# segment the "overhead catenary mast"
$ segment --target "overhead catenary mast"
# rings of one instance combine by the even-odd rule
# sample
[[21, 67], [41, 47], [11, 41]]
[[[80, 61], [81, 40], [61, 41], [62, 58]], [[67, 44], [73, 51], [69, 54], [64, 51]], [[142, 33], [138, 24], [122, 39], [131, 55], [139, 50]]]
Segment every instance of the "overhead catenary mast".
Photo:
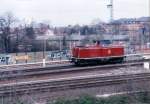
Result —
[[113, 11], [114, 7], [113, 0], [110, 0], [110, 2], [107, 6], [108, 9], [109, 7], [110, 11], [110, 22], [112, 22], [114, 18], [114, 9]]

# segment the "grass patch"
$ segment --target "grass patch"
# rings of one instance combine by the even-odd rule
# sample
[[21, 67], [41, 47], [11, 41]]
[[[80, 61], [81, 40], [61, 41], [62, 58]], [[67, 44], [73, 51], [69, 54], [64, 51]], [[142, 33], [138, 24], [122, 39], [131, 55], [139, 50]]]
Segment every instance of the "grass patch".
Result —
[[57, 101], [53, 102], [50, 101], [46, 104], [150, 104], [150, 93], [146, 92], [142, 92], [144, 93], [132, 94], [117, 96], [113, 96], [106, 98], [98, 98], [91, 96], [86, 95], [82, 96], [77, 99], [70, 100], [58, 99]]

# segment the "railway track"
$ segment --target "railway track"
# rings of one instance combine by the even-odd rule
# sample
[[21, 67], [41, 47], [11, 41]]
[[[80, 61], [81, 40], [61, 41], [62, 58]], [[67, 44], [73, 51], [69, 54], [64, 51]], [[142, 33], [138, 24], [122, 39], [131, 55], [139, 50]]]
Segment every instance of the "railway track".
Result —
[[110, 70], [119, 68], [123, 67], [134, 66], [141, 66], [144, 64], [141, 62], [135, 62], [133, 63], [125, 63], [115, 64], [95, 66], [79, 67], [75, 67], [72, 65], [57, 66], [42, 68], [31, 69], [17, 70], [9, 70], [1, 71], [0, 73], [1, 77], [0, 75], [0, 81], [5, 80], [13, 80], [17, 79], [35, 77], [47, 75], [52, 75], [57, 74], [57, 75], [61, 74], [70, 73], [75, 73], [92, 71], [103, 70]]
[[50, 92], [64, 90], [75, 89], [80, 88], [84, 88], [106, 86], [110, 85], [121, 84], [128, 83], [130, 81], [134, 82], [141, 81], [145, 81], [150, 80], [150, 73], [141, 73], [139, 74], [122, 75], [114, 76], [103, 76], [103, 77], [98, 75], [82, 76], [66, 78], [53, 79], [45, 80], [38, 80], [26, 82], [22, 82], [9, 84], [0, 85], [0, 96], [6, 96], [15, 94], [18, 95], [27, 94], [32, 93], [49, 91]]
[[[32, 63], [22, 64], [18, 64], [4, 65], [0, 65], [0, 69], [2, 70], [6, 70], [9, 69], [14, 70], [19, 68], [24, 69], [37, 68], [42, 68], [43, 67], [43, 63], [41, 62], [35, 62], [37, 63]], [[62, 64], [66, 64], [70, 62], [67, 60], [62, 60], [60, 61], [48, 61], [44, 64], [46, 64], [46, 66], [55, 65]]]
[[[40, 90], [41, 91], [55, 91], [59, 90], [72, 89], [89, 87], [98, 86], [102, 86], [114, 84], [118, 84], [125, 83], [130, 80], [136, 81], [141, 80], [149, 80], [150, 78], [150, 73], [145, 73], [141, 74], [123, 75], [121, 75], [107, 76], [103, 77], [99, 74], [100, 75], [89, 75], [85, 77], [82, 76], [81, 78], [80, 76], [72, 77], [61, 78], [47, 79], [45, 80], [41, 78], [41, 80], [39, 79], [34, 80], [30, 81], [21, 82], [21, 81], [13, 83], [9, 83], [3, 84], [0, 85], [0, 96], [4, 96], [16, 94], [22, 94], [36, 92]], [[30, 69], [4, 70], [0, 72], [0, 82], [6, 81], [9, 80], [11, 81], [12, 80], [24, 79], [29, 78], [38, 77], [40, 78], [42, 76], [49, 75], [49, 76], [53, 75], [57, 76], [58, 75], [64, 74], [68, 75], [70, 73], [74, 74], [75, 73], [81, 73], [90, 71], [107, 70], [115, 69], [123, 67], [138, 66], [142, 66], [143, 62], [144, 61], [136, 61], [138, 62], [133, 62], [114, 64], [98, 66], [94, 66], [78, 67], [74, 67], [73, 65], [69, 66], [64, 66], [56, 67], [58, 66], [52, 67], [40, 68]]]
[[[5, 65], [0, 65], [0, 70], [5, 70], [9, 69], [9, 70], [24, 69], [38, 68], [42, 68], [43, 66], [43, 62], [37, 62], [35, 63], [31, 63], [23, 64], [19, 64]], [[60, 61], [47, 61], [46, 63], [46, 67], [48, 67], [52, 65], [66, 64], [70, 63], [69, 60], [62, 60]], [[135, 60], [130, 59], [130, 56], [129, 58], [130, 54], [128, 57], [127, 55], [127, 60], [126, 58], [124, 63], [137, 62], [145, 62], [150, 61], [150, 59], [137, 59], [139, 60], [135, 59]], [[132, 56], [134, 56], [134, 55], [130, 55]]]

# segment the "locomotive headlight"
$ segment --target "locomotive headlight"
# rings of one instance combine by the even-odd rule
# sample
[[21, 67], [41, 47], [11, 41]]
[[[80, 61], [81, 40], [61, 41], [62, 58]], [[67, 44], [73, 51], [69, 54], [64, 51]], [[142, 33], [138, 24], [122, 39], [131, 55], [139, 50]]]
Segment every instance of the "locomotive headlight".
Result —
[[111, 50], [108, 50], [108, 54], [111, 54]]

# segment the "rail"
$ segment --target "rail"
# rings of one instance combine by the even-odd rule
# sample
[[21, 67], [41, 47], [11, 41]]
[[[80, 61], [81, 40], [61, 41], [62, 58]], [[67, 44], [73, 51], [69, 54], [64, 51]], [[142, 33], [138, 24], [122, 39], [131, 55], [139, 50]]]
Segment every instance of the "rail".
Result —
[[55, 91], [64, 90], [73, 89], [82, 88], [91, 87], [102, 86], [111, 85], [127, 83], [130, 81], [134, 81], [135, 82], [137, 81], [150, 80], [150, 73], [142, 73], [138, 74], [122, 75], [114, 76], [110, 76], [100, 77], [99, 75], [93, 76], [79, 77], [65, 78], [49, 80], [39, 80], [28, 82], [21, 83], [17, 83], [2, 85], [0, 87], [0, 96], [7, 96], [7, 95], [15, 93], [16, 94], [24, 94], [33, 92], [44, 91]]
[[27, 78], [37, 76], [35, 77], [47, 74], [51, 75], [56, 74], [61, 74], [73, 72], [80, 72], [87, 71], [96, 70], [94, 71], [99, 70], [111, 70], [111, 69], [124, 67], [131, 66], [142, 66], [143, 64], [143, 62], [134, 62], [132, 63], [128, 63], [114, 64], [106, 65], [92, 66], [80, 67], [76, 67], [72, 65], [62, 66], [57, 66], [42, 68], [31, 69], [15, 70], [4, 70], [0, 72], [0, 80], [4, 80], [8, 79], [6, 80], [12, 79]]

